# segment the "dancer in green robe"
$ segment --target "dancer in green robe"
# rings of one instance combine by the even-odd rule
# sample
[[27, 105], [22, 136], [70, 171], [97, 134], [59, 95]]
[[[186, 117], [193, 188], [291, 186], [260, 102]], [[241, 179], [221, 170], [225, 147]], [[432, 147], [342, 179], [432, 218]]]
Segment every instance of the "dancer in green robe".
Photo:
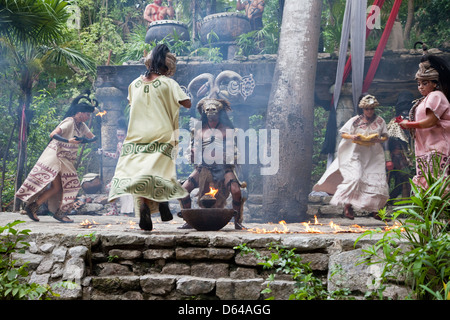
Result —
[[174, 73], [176, 68], [176, 58], [165, 45], [157, 45], [147, 57], [145, 63], [148, 70], [145, 75], [139, 77], [132, 82], [129, 87], [128, 99], [130, 104], [130, 117], [127, 136], [124, 142], [113, 179], [108, 199], [111, 201], [125, 194], [132, 194], [135, 198], [135, 206], [140, 216], [139, 226], [145, 230], [152, 230], [151, 213], [160, 212], [162, 221], [170, 221], [173, 217], [168, 207], [168, 200], [173, 199], [179, 199], [187, 196], [187, 192], [176, 179], [175, 159], [177, 154], [179, 111], [180, 105], [186, 108], [190, 108], [191, 102], [188, 96], [181, 88], [176, 81], [170, 78]]

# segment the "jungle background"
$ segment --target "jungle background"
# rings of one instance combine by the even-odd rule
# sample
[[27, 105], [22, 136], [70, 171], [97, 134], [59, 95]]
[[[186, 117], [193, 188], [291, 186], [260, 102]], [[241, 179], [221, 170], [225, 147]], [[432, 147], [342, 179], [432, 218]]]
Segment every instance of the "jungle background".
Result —
[[[120, 65], [129, 60], [139, 60], [154, 44], [145, 44], [146, 24], [142, 18], [143, 10], [150, 1], [122, 0], [0, 0], [0, 112], [2, 119], [0, 130], [0, 211], [12, 210], [16, 185], [23, 180], [49, 142], [49, 134], [63, 118], [73, 97], [87, 90], [95, 93], [96, 67], [100, 65]], [[398, 17], [404, 28], [405, 48], [412, 48], [416, 41], [421, 41], [432, 47], [449, 50], [450, 28], [448, 28], [450, 7], [449, 0], [404, 0]], [[193, 36], [191, 41], [175, 41], [167, 42], [172, 51], [180, 55], [197, 55], [219, 64], [222, 59], [218, 52], [201, 46], [195, 31], [201, 18], [212, 13], [235, 10], [237, 0], [174, 0], [176, 19], [187, 24]], [[277, 54], [283, 0], [267, 0], [263, 18], [264, 26], [262, 30], [241, 36], [238, 41], [240, 49], [239, 54]], [[323, 0], [321, 35], [319, 51], [332, 53], [338, 51], [345, 0]], [[311, 184], [316, 182], [325, 170], [326, 156], [320, 153], [329, 113], [323, 108], [315, 107], [313, 171]], [[95, 163], [97, 144], [80, 150], [78, 165], [79, 177], [91, 170]], [[367, 49], [375, 51], [394, 0], [387, 0], [381, 13], [381, 28], [373, 31], [367, 41]], [[249, 121], [256, 129], [264, 126], [264, 116], [256, 115]], [[380, 115], [389, 120], [393, 113], [393, 106], [382, 106]], [[25, 121], [25, 132], [20, 132], [21, 120]]]

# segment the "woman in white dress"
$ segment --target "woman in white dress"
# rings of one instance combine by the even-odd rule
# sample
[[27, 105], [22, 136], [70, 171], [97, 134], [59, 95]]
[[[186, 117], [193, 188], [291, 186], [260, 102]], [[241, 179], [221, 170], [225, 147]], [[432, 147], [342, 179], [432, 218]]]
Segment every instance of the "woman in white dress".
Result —
[[359, 106], [363, 111], [362, 115], [353, 116], [340, 130], [342, 138], [338, 148], [337, 158], [333, 162], [318, 182], [313, 188], [314, 191], [323, 191], [333, 195], [330, 204], [344, 207], [344, 216], [350, 219], [354, 219], [354, 208], [372, 212], [374, 217], [378, 218], [377, 211], [385, 206], [389, 196], [389, 192], [386, 176], [385, 158], [382, 143], [388, 139], [387, 128], [384, 119], [375, 114], [375, 109], [379, 104], [374, 96], [366, 95], [361, 99]]

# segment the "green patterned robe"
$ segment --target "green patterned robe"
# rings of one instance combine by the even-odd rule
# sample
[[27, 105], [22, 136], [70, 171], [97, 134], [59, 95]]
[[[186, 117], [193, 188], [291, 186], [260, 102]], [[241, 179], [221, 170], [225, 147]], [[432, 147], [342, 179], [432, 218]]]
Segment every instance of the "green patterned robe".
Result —
[[[165, 76], [161, 76], [152, 81], [145, 81], [141, 76], [131, 83], [128, 90], [128, 99], [130, 103], [130, 117], [127, 135], [116, 168], [109, 194], [109, 202], [125, 194], [130, 194], [136, 197], [146, 198], [156, 202], [163, 202], [172, 199], [179, 199], [187, 196], [187, 192], [176, 179], [176, 173], [175, 162], [177, 153], [180, 101], [190, 99], [176, 81]], [[152, 213], [157, 212], [157, 206], [151, 205]]]

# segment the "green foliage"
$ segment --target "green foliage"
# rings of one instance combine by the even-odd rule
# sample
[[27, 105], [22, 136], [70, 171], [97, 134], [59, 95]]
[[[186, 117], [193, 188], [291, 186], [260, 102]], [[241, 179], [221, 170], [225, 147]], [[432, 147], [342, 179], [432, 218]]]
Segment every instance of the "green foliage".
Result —
[[[450, 179], [444, 173], [449, 167], [439, 168], [440, 157], [436, 156], [422, 167], [427, 187], [416, 185], [411, 180], [412, 192], [411, 197], [396, 203], [397, 207], [393, 213], [393, 219], [399, 221], [400, 225], [384, 233], [382, 239], [372, 246], [364, 251], [364, 263], [371, 264], [383, 264], [382, 285], [379, 294], [382, 298], [383, 284], [393, 280], [405, 278], [407, 284], [411, 290], [411, 298], [422, 299], [446, 299], [449, 290], [446, 286], [450, 279], [450, 236], [448, 232], [450, 217], [450, 193]], [[365, 232], [357, 241], [366, 236], [381, 232], [381, 230]], [[385, 211], [380, 213], [385, 216]]]
[[321, 107], [314, 107], [314, 121], [313, 144], [313, 157], [312, 161], [313, 165], [311, 177], [311, 188], [320, 178], [326, 170], [327, 162], [327, 156], [321, 153], [326, 134], [329, 111], [327, 111]]
[[238, 54], [246, 56], [254, 54], [276, 54], [278, 51], [279, 41], [281, 22], [279, 18], [280, 14], [278, 5], [278, 1], [266, 1], [263, 17], [263, 28], [260, 30], [255, 30], [241, 35], [237, 37], [236, 43], [239, 48]]
[[26, 240], [32, 230], [26, 229], [22, 230], [18, 230], [14, 227], [25, 221], [14, 220], [16, 221], [9, 223], [5, 226], [0, 226], [0, 300], [48, 300], [59, 295], [52, 290], [57, 288], [74, 289], [78, 287], [76, 283], [68, 281], [62, 281], [50, 286], [29, 282], [28, 262], [23, 263], [13, 258], [16, 254], [23, 254], [30, 245]]
[[2, 6], [0, 24], [0, 34], [6, 37], [10, 40], [14, 39], [15, 41], [36, 44], [48, 43], [56, 41], [60, 38], [60, 34], [64, 28], [64, 24], [69, 15], [66, 9], [68, 2], [59, 0], [46, 1], [26, 0], [2, 0]]
[[79, 40], [78, 44], [81, 51], [88, 56], [95, 60], [97, 65], [105, 65], [107, 62], [111, 52], [111, 58], [113, 62], [116, 55], [120, 56], [125, 49], [125, 45], [123, 39], [117, 31], [117, 27], [110, 18], [105, 18], [100, 22], [95, 22], [84, 29], [78, 34]]
[[446, 41], [446, 45], [449, 46], [450, 30], [448, 26], [449, 22], [450, 2], [447, 0], [429, 0], [416, 9], [415, 18], [417, 22], [415, 28], [416, 32], [420, 35], [417, 40], [425, 42], [430, 47], [441, 47]]
[[168, 46], [171, 52], [172, 52], [179, 56], [202, 56], [208, 61], [215, 63], [219, 63], [223, 60], [220, 48], [211, 46], [214, 39], [218, 41], [218, 36], [212, 30], [207, 36], [209, 43], [209, 45], [205, 47], [201, 46], [199, 41], [194, 42], [182, 40], [180, 38], [176, 31], [157, 42], [153, 42], [149, 44], [145, 42], [145, 37], [147, 29], [144, 27], [138, 27], [130, 34], [129, 41], [126, 45], [127, 49], [119, 56], [120, 62], [135, 61], [140, 61], [146, 51], [148, 53], [159, 44], [164, 44]]
[[342, 24], [343, 20], [343, 16], [345, 9], [345, 1], [339, 0], [333, 1], [323, 0], [322, 18], [321, 27], [322, 34], [321, 37], [321, 49], [325, 52], [332, 52], [338, 50], [341, 36]]
[[243, 34], [237, 37], [236, 43], [239, 48], [238, 54], [246, 56], [253, 54], [275, 54], [278, 52], [279, 36], [279, 27], [276, 21], [266, 22], [261, 30], [255, 30], [248, 33]]
[[24, 253], [29, 244], [25, 241], [30, 231], [29, 229], [18, 231], [14, 227], [24, 221], [16, 221], [9, 223], [5, 226], [0, 228], [0, 300], [39, 300], [48, 299], [49, 296], [55, 295], [50, 287], [34, 283], [29, 283], [25, 280], [29, 276], [27, 268], [28, 263], [18, 266], [18, 261], [12, 258], [13, 253]]
[[[258, 263], [266, 270], [270, 270], [273, 272], [267, 277], [268, 283], [266, 288], [261, 293], [268, 294], [272, 293], [271, 284], [274, 281], [277, 274], [285, 274], [290, 275], [295, 282], [294, 292], [289, 296], [289, 300], [314, 300], [337, 299], [342, 299], [349, 294], [349, 290], [327, 291], [320, 279], [314, 275], [309, 263], [304, 263], [299, 255], [295, 253], [295, 249], [288, 249], [282, 245], [270, 243], [269, 248], [271, 252], [270, 256], [262, 256], [257, 250], [250, 248], [245, 243], [233, 248], [241, 251], [241, 254], [253, 254], [257, 259], [263, 261]], [[267, 300], [272, 300], [275, 298], [271, 297]]]

